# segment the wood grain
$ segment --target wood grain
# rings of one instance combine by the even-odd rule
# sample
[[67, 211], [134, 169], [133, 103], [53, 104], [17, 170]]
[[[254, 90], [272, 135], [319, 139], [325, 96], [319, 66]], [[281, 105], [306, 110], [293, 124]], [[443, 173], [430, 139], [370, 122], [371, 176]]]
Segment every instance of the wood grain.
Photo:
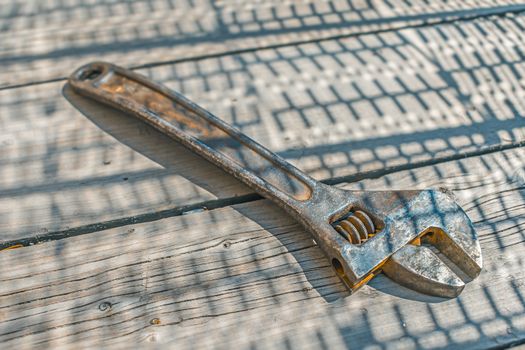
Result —
[[[242, 54], [146, 69], [140, 72], [183, 93], [318, 179], [333, 179], [367, 171], [416, 166], [426, 161], [434, 162], [518, 145], [525, 140], [523, 123], [525, 90], [523, 16], [513, 18], [473, 21], [350, 38]], [[0, 242], [42, 236], [92, 225], [94, 230], [106, 227], [102, 223], [109, 220], [149, 220], [160, 212], [183, 206], [238, 196], [250, 192], [230, 177], [156, 132], [131, 118], [63, 91], [63, 82], [0, 91], [0, 122], [2, 127], [0, 161]]]
[[469, 284], [458, 299], [447, 300], [419, 295], [399, 287], [381, 276], [350, 298], [317, 247], [293, 221], [266, 201], [261, 201], [114, 229], [4, 252], [0, 256], [0, 295], [0, 340], [4, 346], [28, 348], [46, 346], [130, 347], [137, 343], [168, 346], [179, 349], [207, 346], [217, 348], [331, 348], [336, 347], [367, 348], [477, 348], [499, 346], [521, 341], [525, 335], [524, 311], [523, 232], [525, 225], [525, 152], [521, 148], [401, 172], [346, 186], [361, 189], [445, 187], [452, 191], [471, 217], [480, 236], [484, 257], [484, 269], [480, 277]]
[[0, 4], [0, 63], [3, 68], [0, 72], [0, 88], [65, 77], [80, 64], [96, 59], [114, 61], [126, 66], [133, 66], [170, 61], [190, 60], [204, 56], [217, 55], [243, 50], [252, 50], [279, 45], [286, 45], [344, 35], [366, 33], [458, 19], [524, 11], [525, 7], [520, 0], [471, 0], [456, 2], [437, 0], [430, 2], [394, 2], [382, 0], [368, 1], [356, 0], [348, 1], [336, 0], [319, 2], [311, 0], [293, 1], [206, 1], [143, 0], [130, 2], [123, 0], [100, 1], [92, 2], [83, 0], [35, 2], [2, 0]]

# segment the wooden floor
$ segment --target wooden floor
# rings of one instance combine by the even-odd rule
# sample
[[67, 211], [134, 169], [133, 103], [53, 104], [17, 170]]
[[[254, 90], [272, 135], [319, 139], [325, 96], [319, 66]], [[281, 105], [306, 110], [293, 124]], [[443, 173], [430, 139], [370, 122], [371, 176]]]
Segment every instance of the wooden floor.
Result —
[[[0, 342], [3, 348], [74, 347], [134, 348], [137, 343], [164, 348], [316, 348], [394, 349], [419, 348], [505, 348], [525, 341], [525, 3], [511, 0], [420, 1], [156, 0], [48, 0], [42, 1], [0, 0], [0, 250]], [[75, 95], [65, 83], [68, 74], [90, 60], [107, 60], [129, 67], [183, 93], [316, 178], [344, 188], [365, 189], [449, 188], [474, 222], [480, 237], [484, 258], [484, 272], [453, 300], [425, 296], [404, 289], [381, 275], [350, 298], [319, 249], [290, 217], [240, 183], [141, 122]]]

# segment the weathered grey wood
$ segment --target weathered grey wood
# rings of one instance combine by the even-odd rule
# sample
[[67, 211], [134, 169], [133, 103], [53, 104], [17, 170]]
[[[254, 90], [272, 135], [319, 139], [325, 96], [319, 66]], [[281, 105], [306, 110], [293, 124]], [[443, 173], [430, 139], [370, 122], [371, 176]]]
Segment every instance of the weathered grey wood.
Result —
[[174, 60], [189, 59], [239, 50], [250, 50], [284, 44], [290, 44], [342, 35], [371, 32], [483, 15], [525, 10], [524, 2], [517, 0], [471, 0], [452, 2], [442, 0], [429, 2], [338, 0], [320, 2], [311, 0], [293, 1], [191, 1], [147, 0], [130, 2], [125, 0], [88, 2], [83, 0], [34, 2], [3, 0], [0, 5], [0, 87], [16, 85], [63, 77], [81, 63], [96, 59], [115, 61], [123, 65], [132, 66]]
[[0, 253], [0, 272], [0, 340], [5, 347], [76, 346], [130, 348], [138, 341], [177, 348], [200, 348], [204, 346], [223, 348], [332, 348], [340, 346], [355, 348], [478, 348], [495, 346], [523, 340], [525, 336], [524, 309], [523, 229], [525, 225], [525, 154], [522, 148], [397, 173], [352, 185], [347, 188], [388, 188], [445, 187], [451, 190], [474, 221], [481, 239], [485, 265], [481, 276], [469, 284], [458, 299], [446, 300], [418, 295], [396, 286], [380, 276], [354, 296], [342, 299], [347, 294], [318, 250], [295, 223], [265, 200], [89, 234]]
[[[513, 18], [474, 21], [335, 40], [164, 66], [141, 71], [154, 79], [182, 92], [318, 179], [326, 179], [395, 166], [410, 166], [422, 161], [445, 159], [492, 148], [512, 146], [524, 140], [524, 100], [525, 92], [523, 64], [525, 39], [520, 32], [525, 16]], [[1, 150], [0, 155], [0, 241], [14, 240], [111, 220], [153, 214], [163, 210], [248, 193], [247, 189], [228, 176], [149, 128], [109, 109], [100, 107], [74, 96], [66, 95], [86, 118], [62, 96], [62, 82], [0, 91]]]

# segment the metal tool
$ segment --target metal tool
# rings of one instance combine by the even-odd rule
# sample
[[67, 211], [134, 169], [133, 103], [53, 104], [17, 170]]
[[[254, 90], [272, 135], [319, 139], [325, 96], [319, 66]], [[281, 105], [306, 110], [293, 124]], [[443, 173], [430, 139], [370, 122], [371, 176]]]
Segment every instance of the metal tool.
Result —
[[[94, 62], [81, 67], [70, 76], [69, 83], [76, 92], [129, 113], [153, 126], [232, 175], [281, 207], [300, 222], [310, 233], [327, 256], [337, 274], [353, 292], [382, 271], [395, 281], [418, 292], [445, 297], [456, 297], [466, 284], [455, 272], [458, 268], [472, 279], [480, 273], [482, 266], [481, 250], [473, 225], [463, 210], [444, 192], [432, 190], [388, 191], [350, 191], [320, 183], [223, 121], [179, 94], [140, 75], [108, 63]], [[453, 263], [451, 269], [434, 251], [434, 246]]]

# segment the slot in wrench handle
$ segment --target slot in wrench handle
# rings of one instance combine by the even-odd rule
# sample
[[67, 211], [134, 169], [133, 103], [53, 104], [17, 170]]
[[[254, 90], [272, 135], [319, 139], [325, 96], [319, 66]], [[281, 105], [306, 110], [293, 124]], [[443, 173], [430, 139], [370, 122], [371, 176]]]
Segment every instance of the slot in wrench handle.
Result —
[[75, 71], [69, 81], [75, 91], [133, 114], [162, 132], [226, 171], [262, 195], [272, 200], [288, 211], [297, 211], [301, 204], [311, 199], [313, 190], [318, 182], [263, 146], [178, 93], [130, 71], [105, 62], [95, 62], [84, 66]]

